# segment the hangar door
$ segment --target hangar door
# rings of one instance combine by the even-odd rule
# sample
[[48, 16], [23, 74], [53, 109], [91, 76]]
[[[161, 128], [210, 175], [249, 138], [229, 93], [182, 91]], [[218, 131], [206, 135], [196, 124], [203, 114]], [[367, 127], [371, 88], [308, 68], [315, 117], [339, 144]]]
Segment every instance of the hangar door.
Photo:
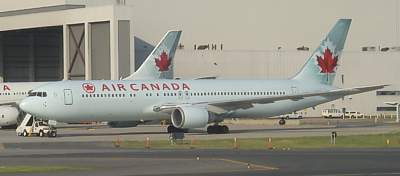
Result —
[[56, 26], [54, 27], [39, 28], [7, 31], [0, 32], [0, 64], [0, 77], [5, 81], [9, 82], [32, 81], [53, 81], [62, 79], [63, 68], [62, 63], [63, 52], [62, 39], [62, 26]]

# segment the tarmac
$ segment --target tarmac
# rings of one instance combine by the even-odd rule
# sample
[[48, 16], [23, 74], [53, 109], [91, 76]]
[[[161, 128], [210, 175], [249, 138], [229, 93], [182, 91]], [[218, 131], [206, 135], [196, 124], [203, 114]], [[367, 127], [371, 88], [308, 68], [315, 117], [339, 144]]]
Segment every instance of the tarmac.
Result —
[[[369, 175], [400, 175], [400, 149], [383, 148], [379, 149], [331, 149], [291, 150], [287, 151], [279, 150], [207, 150], [193, 149], [181, 150], [123, 149], [115, 148], [112, 144], [117, 138], [121, 140], [143, 140], [148, 137], [154, 140], [168, 139], [165, 126], [155, 125], [140, 126], [132, 128], [109, 128], [104, 126], [90, 125], [67, 125], [58, 129], [59, 136], [55, 138], [27, 137], [16, 136], [15, 130], [0, 130], [0, 167], [15, 166], [57, 166], [80, 167], [87, 168], [83, 170], [34, 173], [18, 173], [18, 175], [101, 175], [183, 175], [208, 175], [212, 176], [229, 175], [309, 175], [321, 176], [342, 175], [348, 176]], [[302, 125], [279, 126], [275, 125], [230, 124], [231, 134], [207, 135], [203, 129], [198, 129], [186, 134], [186, 139], [220, 139], [237, 137], [242, 138], [275, 137], [328, 136], [335, 130], [339, 135], [368, 134], [379, 134], [399, 131], [399, 125], [390, 121], [386, 121], [378, 123], [367, 120], [323, 120], [298, 123]], [[15, 174], [0, 174], [2, 175], [16, 175]]]
[[212, 176], [223, 175], [301, 175], [321, 176], [342, 175], [360, 176], [369, 175], [400, 175], [400, 167], [397, 166], [400, 161], [400, 149], [359, 149], [355, 150], [349, 149], [309, 150], [279, 151], [269, 151], [265, 150], [259, 151], [233, 150], [127, 150], [105, 149], [97, 149], [94, 146], [93, 149], [5, 149], [0, 154], [0, 163], [1, 167], [20, 165], [41, 166], [58, 166], [83, 167], [89, 169], [80, 171], [66, 171], [46, 173], [35, 173], [17, 174], [20, 175], [38, 175], [43, 176], [52, 175], [56, 176], [73, 175], [93, 175], [104, 176], [113, 175], [117, 176], [132, 175], [206, 175]]

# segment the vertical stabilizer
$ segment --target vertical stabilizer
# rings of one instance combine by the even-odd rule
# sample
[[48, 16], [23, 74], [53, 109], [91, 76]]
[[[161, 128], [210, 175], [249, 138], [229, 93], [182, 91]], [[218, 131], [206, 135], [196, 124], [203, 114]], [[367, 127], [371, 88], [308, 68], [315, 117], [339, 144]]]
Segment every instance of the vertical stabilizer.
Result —
[[351, 22], [351, 19], [340, 19], [321, 43], [319, 46], [310, 57], [302, 69], [293, 79], [306, 82], [311, 82], [329, 85], [332, 85], [335, 77], [339, 59], [343, 50], [346, 39]]
[[124, 79], [125, 80], [133, 80], [154, 79], [173, 79], [173, 60], [178, 43], [181, 35], [181, 31], [168, 31], [162, 39], [146, 59], [136, 72]]

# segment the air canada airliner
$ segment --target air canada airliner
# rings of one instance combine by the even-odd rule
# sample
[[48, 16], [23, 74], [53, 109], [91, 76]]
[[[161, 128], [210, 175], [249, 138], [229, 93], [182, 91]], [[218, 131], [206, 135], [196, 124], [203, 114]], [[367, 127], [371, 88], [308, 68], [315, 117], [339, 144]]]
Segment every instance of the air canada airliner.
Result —
[[[173, 79], [173, 60], [178, 43], [181, 35], [181, 31], [168, 31], [165, 35], [146, 59], [136, 72], [129, 76], [123, 80], [134, 80], [157, 79]], [[19, 102], [24, 98], [26, 98], [31, 90], [51, 82], [17, 82], [15, 83], [0, 83], [0, 125], [2, 128], [15, 127], [17, 123], [19, 117], [21, 113], [18, 107]], [[112, 127], [125, 127], [129, 125], [134, 126], [138, 124], [138, 121], [133, 121], [125, 122], [121, 123], [117, 121], [109, 121], [109, 125]], [[166, 68], [168, 66], [168, 71], [160, 72], [154, 63], [164, 64]], [[37, 96], [45, 96], [42, 94], [37, 94]]]
[[[62, 81], [49, 84], [36, 89], [25, 99], [20, 104], [21, 109], [36, 117], [66, 122], [70, 121], [85, 120], [109, 121], [156, 120], [170, 119], [172, 124], [167, 128], [168, 133], [194, 128], [203, 128], [210, 124], [207, 128], [207, 133], [228, 133], [230, 128], [218, 124], [225, 118], [258, 117], [271, 117], [307, 108], [338, 99], [344, 96], [370, 91], [382, 88], [387, 85], [364, 86], [349, 88], [337, 88], [332, 85], [335, 77], [339, 59], [344, 47], [347, 34], [351, 23], [351, 19], [340, 19], [315, 51], [308, 59], [303, 67], [294, 77], [284, 80], [169, 80], [162, 79], [146, 80], [129, 80], [113, 81], [109, 80], [93, 81]], [[168, 71], [167, 63], [161, 55], [158, 63], [154, 63], [159, 71]]]

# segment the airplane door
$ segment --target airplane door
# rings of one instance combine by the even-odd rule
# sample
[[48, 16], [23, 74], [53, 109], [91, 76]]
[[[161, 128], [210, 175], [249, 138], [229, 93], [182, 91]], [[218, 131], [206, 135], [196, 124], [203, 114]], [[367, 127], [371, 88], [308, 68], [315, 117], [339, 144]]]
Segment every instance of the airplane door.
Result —
[[71, 89], [64, 89], [64, 104], [67, 105], [71, 105], [73, 104], [73, 100], [72, 91]]

